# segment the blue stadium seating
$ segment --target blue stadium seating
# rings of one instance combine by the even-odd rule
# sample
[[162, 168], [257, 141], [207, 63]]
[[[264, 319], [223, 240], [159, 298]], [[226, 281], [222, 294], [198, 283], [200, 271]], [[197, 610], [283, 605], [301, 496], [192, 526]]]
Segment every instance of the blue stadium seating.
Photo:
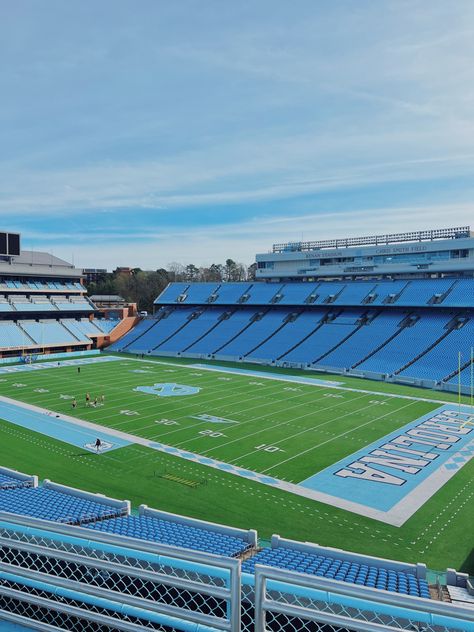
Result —
[[248, 283], [230, 282], [221, 284], [216, 291], [216, 298], [214, 302], [217, 305], [221, 305], [238, 304], [239, 300], [244, 294], [248, 293], [249, 289], [252, 286]]
[[211, 328], [217, 324], [219, 319], [224, 312], [224, 308], [207, 308], [195, 318], [191, 319], [179, 332], [160, 345], [157, 349], [158, 352], [164, 351], [169, 352], [181, 352], [191, 345], [202, 336], [208, 332]]
[[185, 293], [186, 295], [185, 304], [199, 305], [207, 303], [209, 298], [218, 287], [218, 283], [192, 283], [188, 288]]
[[[342, 371], [355, 370], [365, 374], [425, 380], [427, 386], [434, 381], [451, 383], [454, 366], [450, 342], [466, 356], [472, 325], [456, 331], [456, 318], [462, 315], [458, 307], [471, 308], [474, 295], [474, 279], [431, 279], [366, 281], [322, 281], [318, 283], [232, 283], [172, 284], [154, 301], [157, 306], [171, 301], [188, 302], [192, 296], [193, 306], [162, 307], [157, 317], [166, 316], [142, 335], [140, 325], [110, 349], [157, 354], [161, 352], [209, 356], [226, 359], [239, 358], [257, 362], [275, 362]], [[212, 307], [227, 305], [216, 320]], [[202, 315], [187, 322], [194, 310]]]
[[212, 354], [224, 346], [245, 327], [249, 326], [251, 319], [257, 311], [255, 308], [244, 308], [237, 309], [229, 318], [221, 319], [215, 328], [208, 332], [201, 340], [198, 340], [186, 350], [191, 353]]
[[248, 353], [267, 337], [272, 335], [277, 328], [284, 324], [284, 321], [292, 311], [288, 308], [269, 311], [262, 316], [262, 318], [254, 320], [251, 325], [220, 349], [220, 353], [227, 355], [244, 356]]
[[28, 336], [26, 332], [15, 323], [8, 321], [0, 322], [0, 348], [9, 348], [30, 346], [34, 344], [34, 341]]
[[424, 315], [413, 325], [401, 329], [400, 333], [373, 355], [359, 365], [357, 369], [385, 374], [391, 374], [402, 367], [436, 341], [444, 332], [444, 327], [453, 317], [442, 313], [430, 313]]
[[349, 340], [349, 344], [344, 344], [338, 347], [325, 356], [321, 364], [328, 367], [349, 368], [364, 358], [387, 340], [396, 331], [398, 326], [402, 319], [402, 315], [398, 312], [385, 311], [376, 315], [368, 324], [364, 325], [353, 334]]
[[[136, 353], [147, 353], [152, 351], [169, 337], [186, 324], [191, 315], [196, 311], [197, 307], [184, 307], [184, 306], [170, 311], [166, 316], [162, 318], [151, 327], [144, 330], [144, 331], [138, 339], [133, 339], [133, 332], [130, 332], [131, 336], [131, 340], [127, 346], [127, 350]], [[150, 322], [146, 319], [145, 323]], [[111, 350], [119, 350], [115, 348]]]
[[296, 316], [295, 320], [288, 320], [284, 327], [275, 333], [267, 340], [260, 345], [249, 354], [249, 358], [276, 360], [288, 352], [291, 347], [295, 345], [312, 332], [316, 328], [327, 311], [326, 309], [320, 307], [304, 311]]
[[142, 336], [158, 323], [157, 319], [145, 319], [138, 322], [138, 323], [135, 327], [114, 343], [108, 348], [111, 351], [131, 351], [134, 345], [138, 343], [138, 339]]
[[110, 319], [103, 318], [99, 319], [95, 319], [91, 322], [101, 331], [106, 334], [110, 333], [117, 325], [120, 321], [120, 319]]
[[[400, 373], [401, 376], [408, 376], [429, 379], [436, 381], [440, 381], [458, 368], [458, 352], [462, 353], [461, 362], [462, 366], [470, 358], [470, 350], [474, 343], [474, 312], [469, 319], [464, 326], [459, 329], [454, 329], [442, 340], [427, 353], [422, 356], [416, 361]], [[457, 375], [454, 381], [457, 383]], [[462, 383], [469, 383], [462, 380]]]
[[[338, 344], [345, 338], [356, 330], [358, 326], [354, 321], [350, 324], [338, 322], [338, 317], [325, 323], [296, 347], [284, 355], [281, 359], [290, 362], [313, 363], [320, 357], [326, 353]], [[363, 316], [361, 311], [360, 316]]]
[[5, 489], [11, 489], [21, 487], [28, 487], [32, 484], [28, 481], [24, 481], [20, 479], [13, 477], [3, 473], [0, 473], [0, 490]]
[[0, 312], [10, 312], [14, 311], [12, 306], [8, 300], [4, 297], [0, 295]]
[[39, 322], [31, 321], [18, 321], [21, 327], [35, 343], [42, 346], [56, 344], [78, 344], [78, 339], [58, 321], [54, 320], [43, 320]]
[[450, 289], [453, 284], [453, 279], [437, 279], [435, 283], [427, 283], [422, 280], [418, 280], [410, 281], [402, 292], [396, 304], [400, 306], [419, 306], [428, 304], [433, 297], [435, 293], [443, 295]]
[[416, 578], [413, 574], [393, 570], [386, 568], [353, 562], [335, 557], [315, 554], [285, 547], [263, 549], [242, 563], [242, 572], [253, 573], [256, 564], [260, 564], [342, 581], [353, 584], [430, 599], [430, 594], [428, 585], [425, 580]]
[[368, 296], [375, 291], [376, 282], [365, 283], [367, 282], [362, 282], [358, 283], [346, 283], [343, 290], [334, 302], [335, 304], [342, 305], [361, 305]]
[[474, 294], [474, 278], [469, 279], [460, 279], [455, 282], [442, 304], [451, 307], [461, 307], [472, 306]]
[[473, 365], [469, 364], [461, 371], [460, 375], [457, 373], [446, 382], [448, 383], [457, 385], [460, 382], [462, 386], [470, 387], [471, 389], [472, 385], [471, 377], [473, 370], [472, 366]]
[[159, 304], [167, 305], [168, 304], [173, 304], [177, 302], [179, 296], [189, 287], [190, 283], [170, 283], [163, 291], [160, 295], [159, 300], [160, 298]]
[[195, 550], [230, 557], [236, 556], [249, 549], [249, 544], [242, 539], [213, 531], [176, 522], [153, 517], [140, 515], [141, 516], [129, 516], [93, 523], [86, 526], [97, 531], [119, 534], [124, 536], [157, 542], [173, 546]]
[[90, 338], [88, 334], [94, 334], [96, 335], [100, 333], [94, 322], [86, 318], [78, 320], [76, 319], [61, 319], [61, 323], [75, 336], [78, 340], [86, 342], [90, 342]]
[[[240, 303], [251, 305], [270, 305], [274, 302], [281, 305], [294, 305], [305, 306], [310, 295], [316, 296], [314, 304], [333, 304], [343, 306], [353, 306], [369, 304], [378, 306], [391, 304], [403, 307], [410, 306], [456, 307], [466, 305], [466, 296], [474, 296], [474, 279], [419, 279], [413, 280], [356, 281], [323, 281], [318, 283], [296, 282], [283, 284], [270, 282], [236, 282], [219, 284], [211, 283], [171, 283], [155, 301], [155, 305], [167, 305], [182, 302], [186, 304], [206, 304], [210, 302], [221, 305], [236, 305]], [[440, 301], [431, 302], [437, 294]], [[182, 294], [185, 300], [177, 301]]]
[[280, 305], [305, 305], [308, 298], [312, 295], [317, 293], [318, 283], [289, 283], [284, 285], [281, 291], [282, 299], [277, 303]]
[[316, 291], [318, 295], [315, 301], [315, 304], [324, 304], [334, 302], [338, 298], [340, 293], [342, 293], [346, 286], [346, 283], [332, 282], [328, 282], [320, 283]]
[[283, 286], [281, 284], [273, 283], [266, 283], [261, 287], [262, 284], [258, 283], [254, 283], [246, 292], [247, 297], [245, 301], [245, 305], [252, 305], [271, 304], [272, 300], [281, 292]]
[[100, 520], [120, 515], [123, 510], [102, 503], [52, 489], [39, 487], [35, 488], [27, 488], [5, 489], [0, 490], [0, 511], [2, 511], [71, 524], [84, 524], [96, 520]]

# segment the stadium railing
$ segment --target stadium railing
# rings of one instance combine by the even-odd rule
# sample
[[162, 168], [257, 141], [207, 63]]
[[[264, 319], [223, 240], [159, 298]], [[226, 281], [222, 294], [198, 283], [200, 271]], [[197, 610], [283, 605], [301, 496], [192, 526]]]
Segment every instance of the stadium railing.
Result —
[[[10, 598], [9, 620], [14, 620], [13, 615], [25, 613], [39, 623], [48, 623], [49, 611], [69, 617], [118, 625], [112, 629], [136, 630], [141, 628], [126, 626], [132, 624], [158, 623], [171, 629], [201, 632], [221, 631], [236, 632], [240, 630], [240, 591], [241, 587], [240, 564], [238, 560], [138, 540], [112, 534], [94, 533], [81, 528], [49, 523], [39, 520], [0, 513], [0, 620], [5, 617], [5, 596]], [[84, 630], [79, 622], [67, 630]], [[38, 593], [45, 599], [44, 604], [37, 601]], [[42, 604], [43, 611], [33, 608]], [[98, 613], [102, 618], [94, 618]]]
[[255, 632], [297, 632], [308, 629], [329, 632], [347, 630], [361, 632], [393, 632], [403, 630], [430, 632], [472, 632], [474, 628], [474, 612], [472, 608], [437, 601], [421, 599], [384, 593], [375, 589], [344, 584], [330, 579], [315, 577], [305, 577], [285, 570], [255, 566]]

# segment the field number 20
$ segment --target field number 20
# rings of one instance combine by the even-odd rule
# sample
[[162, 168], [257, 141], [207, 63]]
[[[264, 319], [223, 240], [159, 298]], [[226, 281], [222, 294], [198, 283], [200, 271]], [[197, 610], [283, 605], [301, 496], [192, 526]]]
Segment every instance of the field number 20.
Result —
[[227, 436], [223, 434], [223, 433], [210, 430], [204, 430], [199, 432], [200, 435], [206, 436], [214, 438], [224, 437]]
[[262, 450], [266, 452], [272, 453], [279, 452], [283, 452], [285, 451], [276, 446], [269, 445], [265, 444], [261, 444], [261, 445], [255, 447], [256, 450]]

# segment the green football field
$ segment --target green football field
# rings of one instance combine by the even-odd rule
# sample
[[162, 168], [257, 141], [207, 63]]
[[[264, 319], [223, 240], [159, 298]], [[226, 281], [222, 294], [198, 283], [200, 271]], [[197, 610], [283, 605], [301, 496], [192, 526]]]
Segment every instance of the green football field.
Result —
[[[0, 376], [0, 394], [132, 435], [161, 443], [295, 484], [440, 406], [430, 400], [457, 401], [454, 395], [335, 376], [311, 376], [342, 383], [339, 389], [191, 367], [192, 361], [161, 359], [150, 361], [122, 356], [114, 362], [83, 365], [79, 374], [76, 367], [66, 366]], [[151, 449], [139, 443], [98, 455], [6, 421], [0, 421], [0, 464], [69, 485], [103, 493], [179, 513], [258, 530], [261, 537], [268, 538], [272, 533], [360, 552], [409, 561], [424, 562], [436, 570], [450, 566], [473, 573], [472, 534], [474, 482], [472, 461], [463, 467], [401, 527], [396, 527], [185, 459]], [[134, 389], [158, 384], [176, 384], [200, 390], [188, 395], [178, 387], [158, 387], [175, 394], [166, 397]], [[86, 406], [85, 393], [99, 400], [104, 396], [103, 406]], [[77, 398], [77, 408], [73, 409], [71, 397]], [[272, 369], [284, 378], [285, 372]]]

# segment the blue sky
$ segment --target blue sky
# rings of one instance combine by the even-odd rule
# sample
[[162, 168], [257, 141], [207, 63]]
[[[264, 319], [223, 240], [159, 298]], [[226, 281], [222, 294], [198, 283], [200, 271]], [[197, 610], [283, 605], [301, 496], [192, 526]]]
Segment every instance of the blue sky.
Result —
[[251, 264], [255, 253], [268, 250], [274, 242], [350, 236], [474, 223], [474, 3], [470, 0], [444, 1], [287, 0], [224, 2], [217, 0], [70, 0], [0, 1], [0, 228], [23, 232], [23, 247], [47, 250], [87, 267], [139, 266], [152, 270], [174, 261], [204, 265], [230, 258]]

